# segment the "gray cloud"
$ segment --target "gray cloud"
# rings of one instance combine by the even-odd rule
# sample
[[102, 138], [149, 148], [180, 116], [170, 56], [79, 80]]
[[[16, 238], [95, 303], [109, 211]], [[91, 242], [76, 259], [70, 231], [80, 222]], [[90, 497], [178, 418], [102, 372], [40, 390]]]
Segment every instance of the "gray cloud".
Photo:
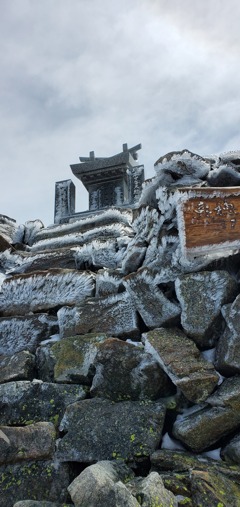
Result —
[[[42, 218], [46, 225], [52, 221], [55, 181], [71, 177], [69, 164], [77, 162], [79, 155], [85, 155], [93, 149], [101, 156], [119, 152], [123, 143], [135, 144], [142, 141], [143, 149], [139, 160], [145, 164], [147, 178], [153, 174], [153, 165], [156, 159], [168, 151], [186, 147], [203, 155], [238, 148], [240, 143], [238, 128], [240, 118], [239, 101], [240, 97], [238, 56], [240, 47], [238, 24], [240, 5], [237, 1], [205, 0], [199, 2], [171, 0], [120, 0], [116, 2], [109, 0], [42, 0], [36, 4], [29, 0], [11, 1], [3, 0], [1, 7], [0, 32], [1, 43], [0, 62], [1, 73], [0, 102], [1, 107], [0, 128], [1, 141], [0, 164], [3, 188], [0, 212], [11, 216], [22, 222], [28, 219]], [[78, 207], [87, 208], [86, 194], [77, 181]]]

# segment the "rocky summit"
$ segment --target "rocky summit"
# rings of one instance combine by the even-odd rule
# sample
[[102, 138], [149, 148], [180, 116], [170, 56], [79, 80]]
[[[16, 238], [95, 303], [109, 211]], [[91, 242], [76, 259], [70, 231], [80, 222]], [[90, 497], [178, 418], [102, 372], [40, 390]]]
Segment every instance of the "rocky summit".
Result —
[[[156, 177], [143, 182], [143, 167], [135, 165], [137, 146], [129, 150], [125, 144], [122, 153], [106, 159], [97, 159], [93, 153], [80, 164], [72, 166], [90, 193], [90, 210], [76, 214], [73, 208], [73, 187], [71, 181], [58, 182], [54, 225], [45, 227], [39, 219], [20, 225], [13, 219], [0, 214], [0, 505], [6, 507], [240, 507], [240, 247], [238, 199], [240, 188], [239, 151], [206, 159], [187, 150], [160, 156], [155, 165]], [[218, 236], [218, 227], [226, 237]]]

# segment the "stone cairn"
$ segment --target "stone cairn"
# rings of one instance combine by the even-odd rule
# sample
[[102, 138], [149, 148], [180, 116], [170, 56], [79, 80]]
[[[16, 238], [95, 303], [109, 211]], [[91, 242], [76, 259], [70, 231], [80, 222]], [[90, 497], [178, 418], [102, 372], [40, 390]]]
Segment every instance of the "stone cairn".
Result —
[[94, 154], [72, 167], [90, 191], [90, 208], [88, 212], [75, 213], [72, 181], [56, 183], [55, 225], [45, 228], [40, 220], [29, 221], [22, 227], [6, 216], [0, 215], [0, 485], [1, 507], [175, 507], [179, 506], [232, 507], [240, 505], [240, 298], [239, 277], [240, 257], [237, 250], [218, 255], [201, 255], [188, 259], [181, 250], [181, 231], [176, 214], [176, 199], [167, 200], [163, 189], [175, 190], [183, 187], [240, 186], [239, 156], [237, 152], [207, 159], [185, 150], [162, 157], [155, 163], [156, 177], [143, 183], [143, 167], [134, 165], [139, 146], [129, 149], [125, 144], [122, 153], [106, 159], [97, 159]]

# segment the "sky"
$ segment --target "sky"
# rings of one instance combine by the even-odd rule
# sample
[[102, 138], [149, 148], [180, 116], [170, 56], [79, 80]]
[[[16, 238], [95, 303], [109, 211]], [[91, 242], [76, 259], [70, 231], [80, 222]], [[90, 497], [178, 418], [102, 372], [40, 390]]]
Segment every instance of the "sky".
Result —
[[154, 177], [154, 162], [165, 153], [186, 148], [202, 156], [240, 149], [240, 32], [239, 28], [240, 0], [9, 0], [0, 0], [0, 166], [1, 186], [0, 213], [15, 219], [20, 225], [29, 220], [41, 219], [46, 227], [53, 223], [55, 182], [71, 178], [75, 184], [77, 197], [76, 212], [88, 209], [87, 191], [71, 172], [70, 164], [78, 163], [80, 156], [87, 156], [93, 149], [97, 157], [111, 156], [121, 151], [123, 142], [130, 147], [142, 143], [142, 149], [139, 153], [139, 163], [145, 164], [145, 178]]

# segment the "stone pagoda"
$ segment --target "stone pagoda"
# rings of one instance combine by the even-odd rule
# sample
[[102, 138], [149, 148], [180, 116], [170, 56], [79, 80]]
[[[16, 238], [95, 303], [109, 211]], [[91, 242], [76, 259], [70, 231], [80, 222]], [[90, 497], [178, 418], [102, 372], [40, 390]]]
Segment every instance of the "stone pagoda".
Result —
[[140, 196], [144, 179], [144, 166], [137, 164], [138, 155], [137, 151], [141, 149], [141, 143], [129, 149], [127, 144], [123, 144], [123, 150], [119, 153], [113, 156], [104, 158], [96, 157], [94, 151], [90, 152], [89, 157], [80, 157], [80, 163], [71, 165], [71, 169], [74, 175], [83, 183], [89, 194], [89, 211], [75, 214], [75, 186], [71, 180], [65, 180], [56, 183], [55, 200], [55, 223], [67, 223], [71, 218], [75, 219], [87, 213], [96, 212], [111, 207], [134, 207], [138, 201]]

